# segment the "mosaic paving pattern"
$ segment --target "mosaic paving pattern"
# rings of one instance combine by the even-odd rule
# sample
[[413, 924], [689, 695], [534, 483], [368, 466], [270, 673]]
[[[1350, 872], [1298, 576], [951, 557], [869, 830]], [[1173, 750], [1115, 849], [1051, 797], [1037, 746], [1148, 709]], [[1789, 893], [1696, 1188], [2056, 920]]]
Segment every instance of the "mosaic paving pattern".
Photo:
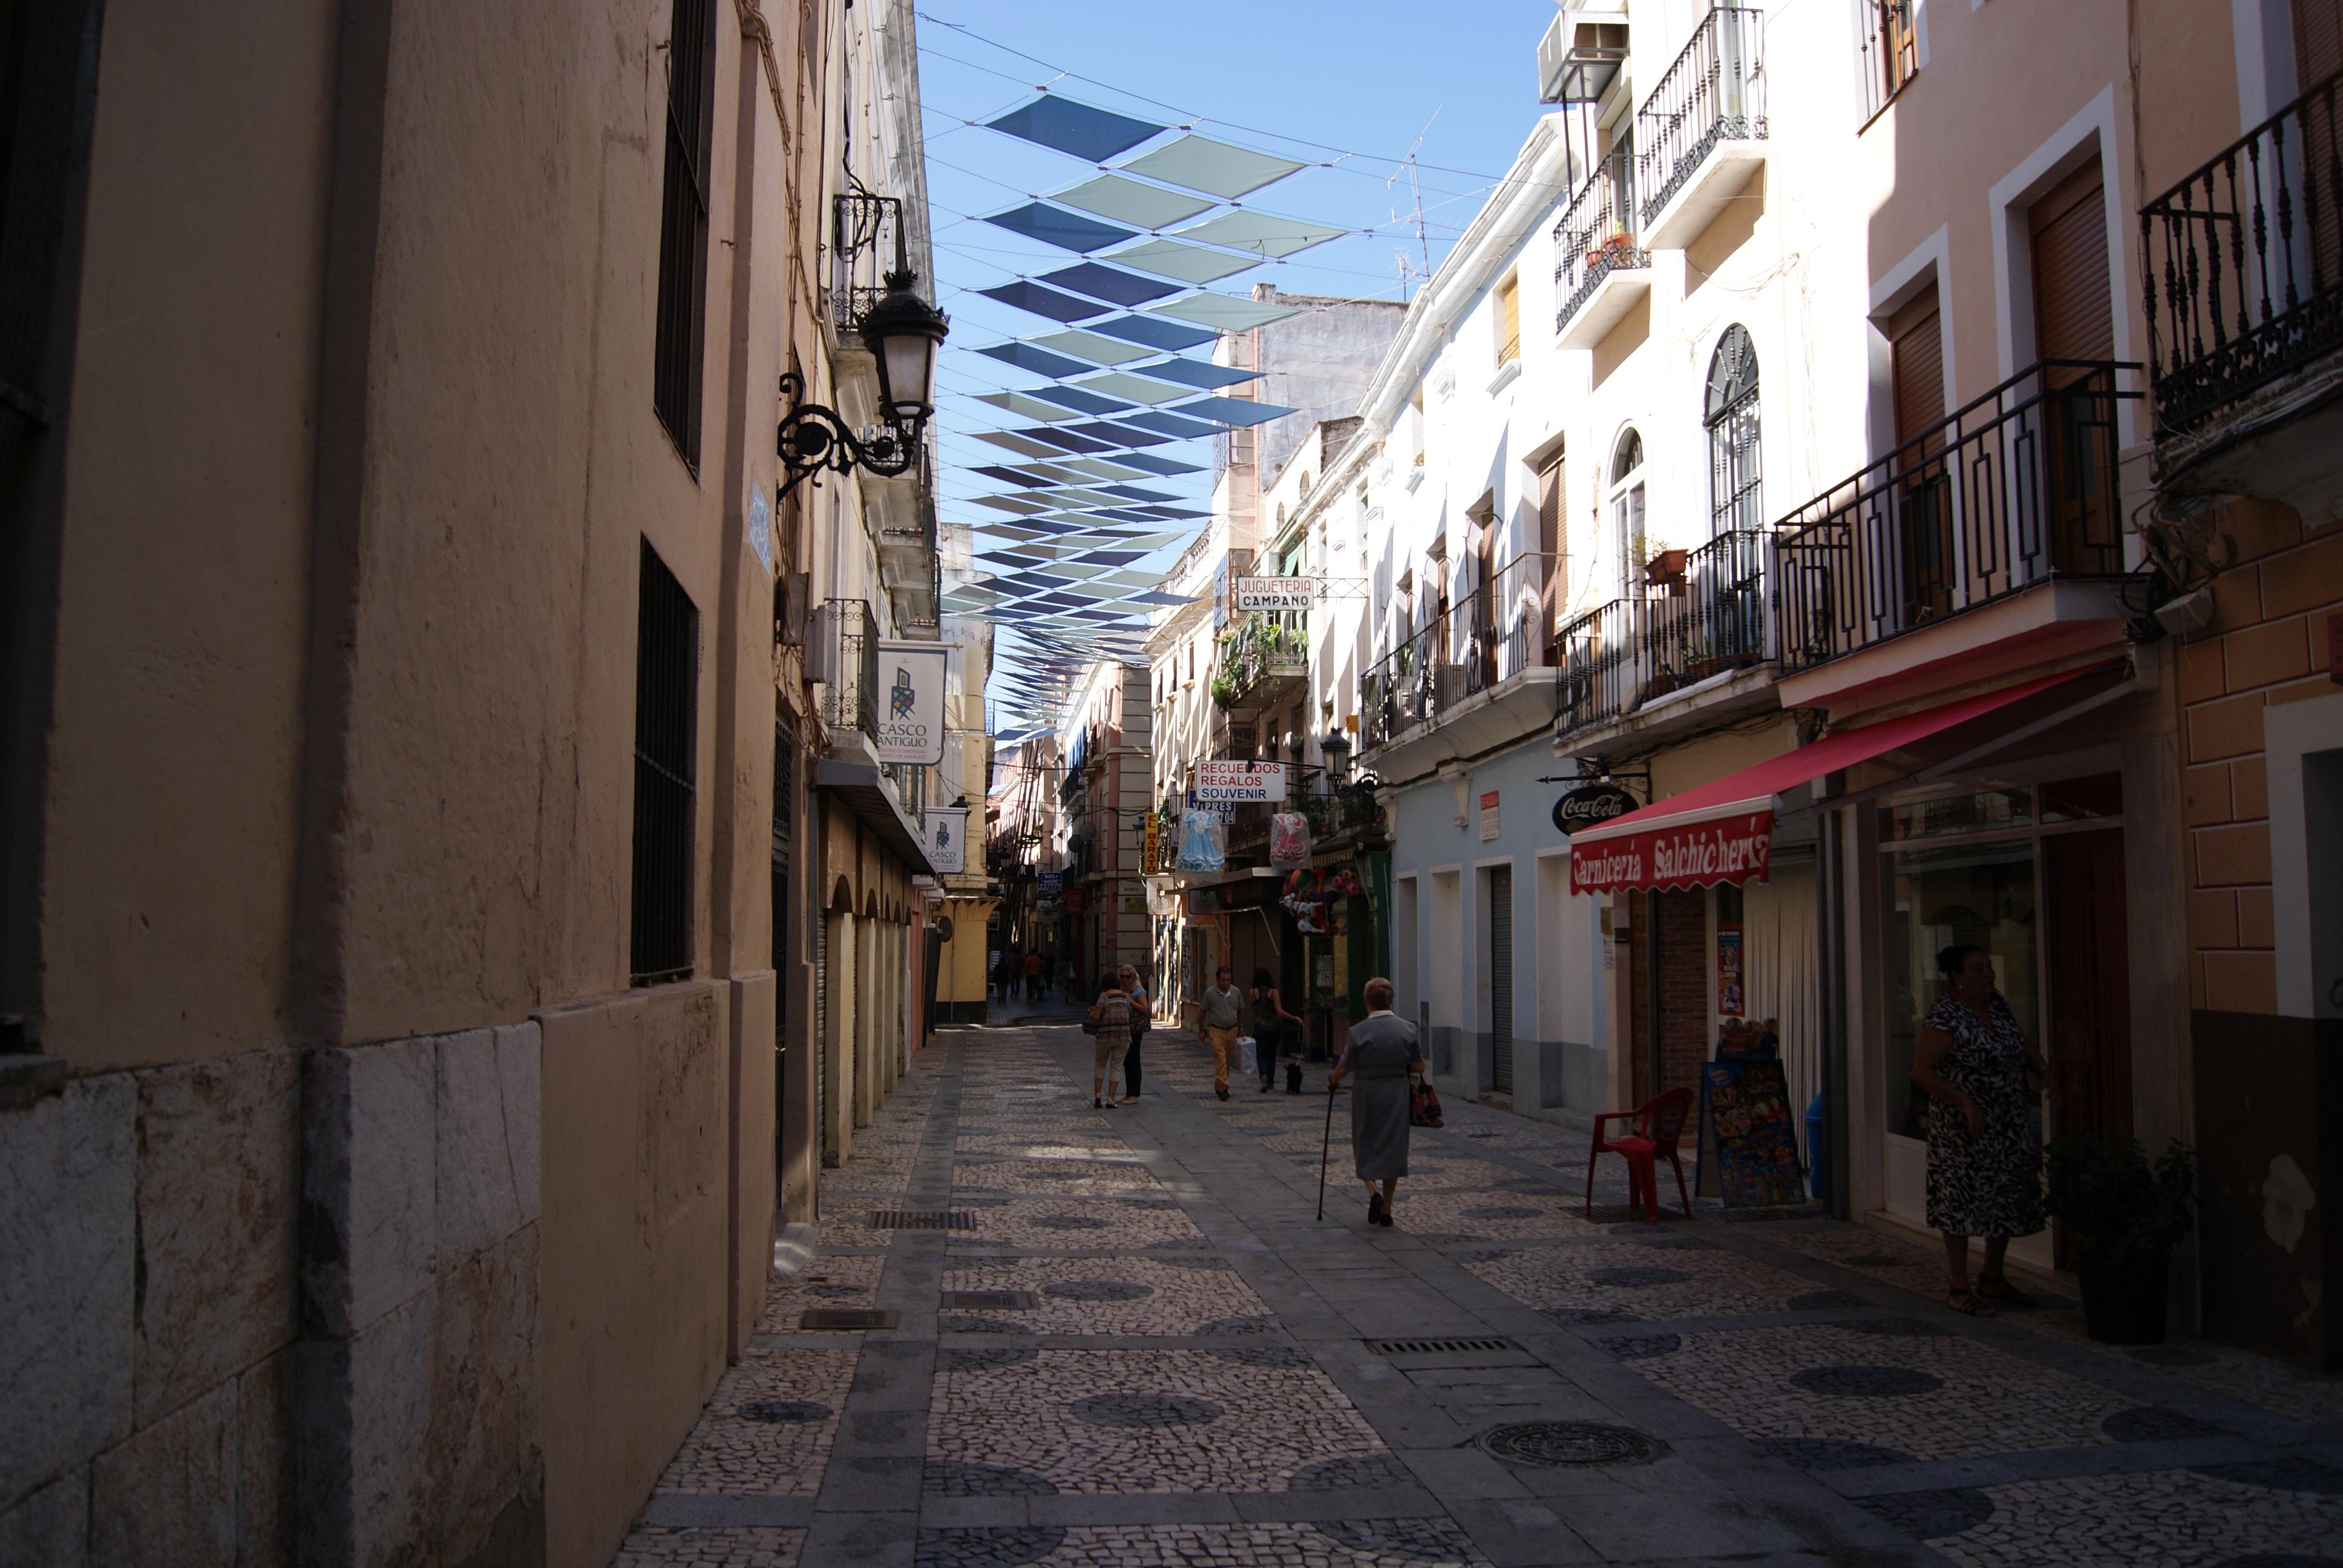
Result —
[[[811, 1495], [817, 1489], [860, 1355], [859, 1348], [773, 1352], [751, 1347], [741, 1362], [727, 1371], [694, 1430], [658, 1484], [658, 1492], [693, 1493], [747, 1492], [769, 1494]], [[789, 1413], [776, 1421], [777, 1406]]]
[[1954, 1458], [2106, 1442], [2104, 1422], [2138, 1401], [2012, 1357], [1923, 1319], [1888, 1319], [1859, 1328], [1837, 1323], [1684, 1334], [1677, 1352], [1633, 1360], [1633, 1369], [1750, 1438], [1848, 1439], [1895, 1449], [1917, 1459]]
[[2194, 1472], [2163, 1472], [2027, 1483], [1982, 1490], [1987, 1517], [1964, 1530], [1930, 1538], [1930, 1544], [1954, 1561], [1977, 1568], [2007, 1568], [2043, 1563], [2046, 1545], [2055, 1541], [2057, 1560], [2075, 1568], [2127, 1568], [2147, 1562], [2192, 1568], [2260, 1562], [2293, 1568], [2343, 1554], [2343, 1496], [2222, 1481]]
[[1006, 1465], [1045, 1477], [1062, 1493], [1260, 1492], [1285, 1490], [1299, 1470], [1331, 1458], [1371, 1455], [1383, 1449], [1371, 1429], [1323, 1373], [1311, 1368], [1241, 1366], [1201, 1351], [1043, 1351], [1030, 1362], [993, 1371], [938, 1375], [929, 1437], [930, 1460]]
[[1428, 1238], [1496, 1240], [1567, 1237], [1599, 1233], [1599, 1229], [1580, 1215], [1581, 1205], [1564, 1199], [1483, 1190], [1413, 1190], [1403, 1183], [1396, 1213], [1398, 1226]]
[[1472, 1272], [1528, 1305], [1544, 1309], [1615, 1312], [1644, 1321], [1771, 1313], [1797, 1309], [1792, 1303], [1815, 1291], [1809, 1281], [1720, 1249], [1623, 1242], [1525, 1250], [1465, 1262]]
[[983, 1191], [958, 1190], [951, 1201], [954, 1207], [974, 1207], [977, 1231], [953, 1233], [949, 1240], [956, 1253], [971, 1246], [1048, 1250], [1145, 1245], [1162, 1242], [1202, 1241], [1201, 1233], [1174, 1201], [1162, 1196], [1159, 1191], [1124, 1190], [1101, 1194], [1016, 1195]]
[[799, 1314], [806, 1310], [830, 1307], [870, 1307], [886, 1261], [882, 1253], [845, 1254], [825, 1253], [785, 1284], [771, 1288], [757, 1328], [760, 1333], [784, 1333], [796, 1332]]
[[1328, 1524], [1079, 1526], [921, 1531], [916, 1561], [920, 1568], [957, 1568], [1031, 1563], [1048, 1568], [1198, 1568], [1258, 1564], [1264, 1568], [1454, 1568], [1488, 1562], [1449, 1520], [1355, 1520]]
[[611, 1568], [796, 1568], [806, 1532], [800, 1529], [637, 1526], [612, 1562]]
[[1015, 1314], [1022, 1327], [1045, 1334], [1192, 1335], [1215, 1320], [1265, 1312], [1262, 1299], [1224, 1265], [1216, 1269], [1184, 1268], [1156, 1257], [1069, 1258], [1023, 1257], [975, 1263], [958, 1261], [944, 1277], [944, 1290], [1023, 1290], [1034, 1292], [1035, 1306]]

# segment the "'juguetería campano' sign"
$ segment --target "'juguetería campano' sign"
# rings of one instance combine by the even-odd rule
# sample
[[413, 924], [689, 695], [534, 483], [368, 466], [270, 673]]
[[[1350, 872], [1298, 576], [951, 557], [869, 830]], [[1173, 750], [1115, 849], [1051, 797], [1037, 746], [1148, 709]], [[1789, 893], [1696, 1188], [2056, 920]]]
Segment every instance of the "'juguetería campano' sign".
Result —
[[1765, 809], [1624, 834], [1594, 842], [1574, 841], [1572, 853], [1573, 890], [1586, 893], [1639, 889], [1670, 889], [1767, 879], [1773, 812]]

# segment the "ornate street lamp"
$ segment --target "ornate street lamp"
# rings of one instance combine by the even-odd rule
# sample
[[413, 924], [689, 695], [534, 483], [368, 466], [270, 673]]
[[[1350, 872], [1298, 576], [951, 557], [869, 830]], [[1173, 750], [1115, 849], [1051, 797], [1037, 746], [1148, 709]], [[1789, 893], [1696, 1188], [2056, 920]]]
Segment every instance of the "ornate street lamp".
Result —
[[1324, 769], [1330, 789], [1340, 792], [1347, 781], [1353, 746], [1341, 731], [1331, 731], [1322, 739], [1321, 747]]
[[881, 477], [904, 474], [917, 462], [924, 425], [933, 413], [936, 357], [949, 328], [948, 317], [919, 296], [899, 228], [897, 266], [885, 276], [888, 293], [864, 312], [856, 326], [877, 363], [880, 411], [885, 423], [856, 435], [832, 408], [803, 402], [804, 380], [795, 372], [784, 373], [779, 387], [788, 405], [777, 432], [777, 450], [787, 476], [780, 488], [780, 497], [825, 468], [843, 475], [859, 467]]

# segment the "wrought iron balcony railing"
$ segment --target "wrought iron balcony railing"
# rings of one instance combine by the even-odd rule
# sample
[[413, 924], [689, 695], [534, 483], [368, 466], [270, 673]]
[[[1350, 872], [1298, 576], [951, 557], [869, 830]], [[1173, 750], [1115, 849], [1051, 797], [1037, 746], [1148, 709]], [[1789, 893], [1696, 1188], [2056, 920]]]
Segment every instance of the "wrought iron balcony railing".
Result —
[[1543, 554], [1523, 554], [1399, 645], [1368, 672], [1362, 684], [1362, 747], [1382, 746], [1418, 724], [1437, 722], [1443, 712], [1527, 668], [1552, 663], [1550, 640], [1545, 636], [1549, 558]]
[[1299, 615], [1252, 612], [1229, 635], [1223, 646], [1220, 675], [1227, 683], [1232, 708], [1242, 706], [1277, 680], [1308, 677], [1308, 636], [1305, 618]]
[[878, 707], [878, 628], [869, 603], [860, 599], [827, 600], [818, 607], [812, 645], [814, 679], [822, 684], [820, 718], [832, 733], [856, 729], [875, 738]]
[[1768, 136], [1764, 89], [1762, 13], [1752, 6], [1714, 6], [1635, 116], [1634, 138], [1637, 161], [1636, 188], [1644, 223], [1648, 226], [1692, 177], [1719, 141], [1764, 139]]
[[1765, 530], [1733, 530], [1681, 555], [1681, 569], [1669, 570], [1677, 552], [1664, 552], [1638, 590], [1574, 618], [1557, 634], [1557, 660], [1563, 668], [1556, 727], [1560, 735], [1607, 724], [1669, 693], [1775, 658], [1770, 537]]
[[2330, 74], [2142, 210], [2143, 278], [2158, 441], [2191, 433], [2247, 396], [2343, 347], [2343, 72]]
[[1650, 267], [1650, 253], [1638, 243], [1634, 190], [1633, 153], [1624, 148], [1603, 159], [1578, 191], [1554, 229], [1557, 250], [1556, 296], [1562, 302], [1556, 317], [1556, 332], [1564, 328], [1608, 276], [1618, 270]]
[[828, 304], [833, 324], [841, 332], [853, 328], [864, 313], [885, 295], [884, 274], [896, 252], [897, 229], [903, 218], [901, 201], [895, 197], [877, 195], [858, 188], [834, 196]]
[[1785, 671], [1812, 667], [2058, 578], [2113, 578], [2126, 570], [2118, 478], [2117, 406], [2142, 394], [2124, 386], [2141, 367], [2125, 363], [2046, 361], [2028, 368], [1776, 523], [1774, 548], [1782, 618], [1781, 658]]

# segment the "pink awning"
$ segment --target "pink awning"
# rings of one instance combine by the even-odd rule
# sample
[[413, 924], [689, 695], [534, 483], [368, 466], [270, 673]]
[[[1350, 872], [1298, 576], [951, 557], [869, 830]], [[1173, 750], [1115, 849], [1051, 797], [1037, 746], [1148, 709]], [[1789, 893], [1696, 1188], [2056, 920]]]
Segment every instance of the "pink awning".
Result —
[[1782, 793], [1829, 774], [1894, 751], [2090, 672], [2068, 671], [1878, 723], [1847, 729], [1579, 832], [1572, 838], [1572, 890], [1585, 893], [1638, 889], [1669, 889], [1766, 879], [1774, 818]]

